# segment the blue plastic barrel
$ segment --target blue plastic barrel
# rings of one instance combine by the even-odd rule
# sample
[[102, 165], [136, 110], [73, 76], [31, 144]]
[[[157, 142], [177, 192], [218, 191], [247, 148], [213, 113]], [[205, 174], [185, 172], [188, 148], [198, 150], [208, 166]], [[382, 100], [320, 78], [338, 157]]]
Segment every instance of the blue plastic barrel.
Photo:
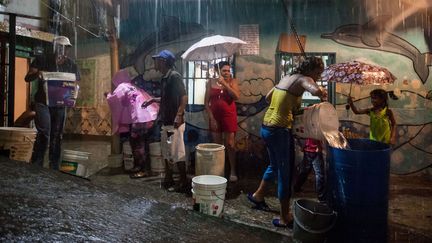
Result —
[[390, 146], [384, 143], [374, 141], [367, 139], [348, 139], [350, 149], [342, 149], [330, 147], [327, 158], [329, 168], [328, 173], [328, 198], [330, 206], [338, 213], [338, 220], [332, 235], [333, 240], [330, 242], [387, 242], [388, 212], [389, 178], [390, 156]]

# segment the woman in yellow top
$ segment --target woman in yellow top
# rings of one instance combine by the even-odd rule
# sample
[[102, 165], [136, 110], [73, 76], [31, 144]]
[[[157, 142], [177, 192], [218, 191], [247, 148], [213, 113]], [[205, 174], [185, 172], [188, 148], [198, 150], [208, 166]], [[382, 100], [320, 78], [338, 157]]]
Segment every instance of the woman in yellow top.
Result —
[[267, 94], [266, 99], [271, 104], [265, 114], [264, 120], [261, 129], [261, 136], [265, 141], [270, 161], [270, 164], [267, 168], [264, 174], [259, 187], [253, 194], [249, 193], [247, 197], [250, 202], [254, 204], [255, 209], [267, 211], [269, 208], [265, 202], [264, 198], [268, 190], [268, 185], [276, 179], [278, 180], [278, 197], [281, 205], [280, 218], [272, 221], [273, 225], [277, 227], [292, 227], [292, 216], [289, 211], [290, 206], [291, 188], [291, 182], [293, 171], [295, 154], [294, 147], [294, 139], [292, 133], [293, 115], [301, 107], [301, 99], [305, 90], [325, 100], [327, 93], [322, 89], [315, 83], [319, 78], [323, 70], [323, 63], [320, 58], [310, 57], [300, 64], [299, 68], [290, 75], [285, 77]]
[[372, 107], [364, 109], [357, 109], [352, 100], [352, 97], [348, 97], [348, 102], [352, 110], [356, 114], [368, 114], [370, 117], [370, 128], [369, 139], [393, 145], [396, 143], [396, 122], [392, 111], [388, 107], [388, 99], [387, 92], [382, 89], [376, 89], [370, 92]]

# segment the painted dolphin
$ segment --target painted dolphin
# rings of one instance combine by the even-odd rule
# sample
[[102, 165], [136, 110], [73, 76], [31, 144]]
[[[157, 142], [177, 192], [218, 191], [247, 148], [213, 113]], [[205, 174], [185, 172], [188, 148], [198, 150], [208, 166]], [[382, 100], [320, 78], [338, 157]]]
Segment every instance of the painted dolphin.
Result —
[[388, 16], [380, 16], [363, 25], [355, 24], [344, 25], [339, 27], [332, 33], [326, 33], [321, 35], [321, 38], [330, 39], [340, 44], [353, 47], [383, 51], [402, 55], [412, 60], [414, 69], [424, 84], [427, 80], [429, 75], [429, 68], [432, 64], [432, 52], [422, 53], [414, 46], [405, 40], [394, 34], [387, 32], [384, 27], [386, 22], [390, 17]]
[[[201, 24], [188, 22], [182, 22], [178, 17], [170, 16], [162, 16], [161, 26], [158, 31], [152, 32], [143, 39], [132, 53], [128, 55], [122, 60], [121, 67], [131, 66], [133, 65], [138, 72], [142, 74], [146, 71], [145, 64], [145, 58], [149, 55], [154, 53], [156, 48], [162, 49], [167, 47], [176, 45], [183, 42], [195, 42], [213, 31], [206, 30]], [[173, 53], [177, 56], [183, 53]]]

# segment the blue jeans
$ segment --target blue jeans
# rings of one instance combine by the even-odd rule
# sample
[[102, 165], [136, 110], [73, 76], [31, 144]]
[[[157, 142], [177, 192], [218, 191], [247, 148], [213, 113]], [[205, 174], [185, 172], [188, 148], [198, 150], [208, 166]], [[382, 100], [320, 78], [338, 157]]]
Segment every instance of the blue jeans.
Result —
[[277, 177], [278, 183], [278, 197], [280, 200], [285, 199], [289, 199], [291, 195], [291, 185], [295, 156], [295, 152], [294, 141], [291, 129], [284, 128], [270, 127], [262, 125], [261, 130], [261, 137], [265, 140], [270, 161], [270, 164], [267, 168], [263, 176], [263, 180], [267, 182], [273, 182]]
[[63, 107], [48, 107], [47, 105], [40, 103], [35, 103], [35, 113], [36, 111], [35, 122], [37, 133], [36, 140], [34, 146], [32, 155], [31, 162], [40, 166], [43, 166], [44, 158], [48, 145], [49, 145], [49, 161], [51, 169], [55, 170], [59, 170], [61, 151], [61, 146], [63, 131], [65, 120], [66, 109]]

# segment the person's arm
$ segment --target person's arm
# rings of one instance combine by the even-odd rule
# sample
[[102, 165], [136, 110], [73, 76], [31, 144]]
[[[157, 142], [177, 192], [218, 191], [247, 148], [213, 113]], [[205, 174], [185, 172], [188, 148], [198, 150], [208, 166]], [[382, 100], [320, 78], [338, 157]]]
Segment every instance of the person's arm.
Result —
[[397, 125], [396, 121], [394, 117], [394, 115], [391, 109], [387, 109], [387, 114], [389, 118], [391, 127], [391, 131], [390, 144], [392, 145], [396, 144], [397, 139], [396, 134], [397, 136], [397, 130], [396, 132], [397, 126]]
[[218, 81], [230, 95], [234, 100], [238, 100], [240, 96], [239, 85], [238, 87], [238, 82], [236, 79], [232, 79], [231, 82], [231, 84], [226, 82], [224, 78], [222, 77], [220, 77]]
[[141, 107], [144, 108], [145, 108], [151, 104], [155, 102], [158, 103], [160, 103], [161, 97], [153, 97], [151, 98], [146, 101], [142, 103]]
[[270, 103], [272, 98], [272, 97], [275, 87], [273, 87], [266, 95], [265, 99], [267, 103]]
[[24, 79], [25, 79], [26, 82], [31, 82], [37, 80], [39, 77], [40, 79], [40, 74], [39, 69], [32, 67], [30, 67], [30, 68]]
[[24, 78], [26, 82], [30, 82], [38, 80], [42, 78], [42, 76], [41, 72], [43, 69], [43, 63], [45, 62], [43, 58], [39, 57], [37, 57], [31, 62], [29, 70]]
[[180, 102], [180, 106], [178, 108], [175, 120], [174, 121], [174, 127], [177, 128], [184, 123], [184, 111], [185, 111], [188, 100], [188, 96], [187, 95], [183, 95], [181, 98]]
[[177, 110], [176, 116], [174, 120], [174, 127], [177, 128], [184, 123], [184, 113], [188, 102], [188, 98], [182, 77], [179, 73], [178, 75], [173, 76], [175, 84], [176, 84], [175, 90], [177, 91], [180, 98], [180, 102], [179, 106]]
[[370, 112], [370, 108], [363, 109], [359, 109], [355, 106], [351, 96], [350, 95], [347, 99], [348, 103], [350, 106], [354, 114], [368, 114]]
[[303, 89], [311, 93], [312, 95], [317, 96], [322, 100], [326, 100], [327, 98], [327, 92], [325, 89], [321, 89], [319, 85], [317, 85], [315, 81], [311, 78], [307, 76], [303, 76], [299, 78], [301, 80], [299, 80]]
[[216, 130], [217, 128], [217, 123], [210, 108], [210, 92], [212, 84], [212, 80], [210, 79], [209, 79], [206, 84], [206, 87], [204, 101], [205, 109], [209, 118], [209, 125], [214, 126], [209, 129], [213, 130]]

